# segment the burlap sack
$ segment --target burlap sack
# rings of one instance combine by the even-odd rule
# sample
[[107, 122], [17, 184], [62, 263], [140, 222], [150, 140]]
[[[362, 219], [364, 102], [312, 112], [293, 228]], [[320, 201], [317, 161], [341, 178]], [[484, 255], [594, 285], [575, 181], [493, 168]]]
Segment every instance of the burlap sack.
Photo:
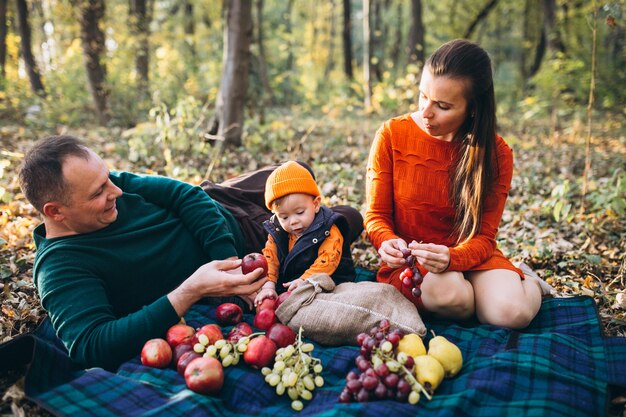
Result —
[[426, 328], [415, 306], [390, 284], [371, 282], [353, 282], [336, 285], [328, 274], [315, 274], [298, 287], [279, 307], [276, 311], [279, 320], [297, 332], [300, 326], [303, 328], [304, 336], [324, 345], [356, 345], [356, 336], [362, 332], [367, 332], [383, 319], [389, 319], [392, 328], [397, 327], [408, 333], [416, 333], [422, 336], [426, 333]]

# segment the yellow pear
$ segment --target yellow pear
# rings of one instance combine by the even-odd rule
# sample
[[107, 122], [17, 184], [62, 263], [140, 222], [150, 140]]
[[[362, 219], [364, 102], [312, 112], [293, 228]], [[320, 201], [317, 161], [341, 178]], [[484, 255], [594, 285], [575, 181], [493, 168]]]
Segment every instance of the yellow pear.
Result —
[[404, 335], [398, 344], [397, 349], [398, 352], [402, 352], [413, 357], [424, 355], [426, 354], [426, 349], [423, 341], [421, 337], [413, 332], [408, 334]]
[[446, 377], [453, 377], [459, 372], [463, 364], [463, 359], [461, 350], [455, 345], [442, 336], [434, 336], [429, 343], [428, 355], [432, 356], [440, 362], [444, 369]]
[[415, 366], [416, 379], [424, 388], [429, 394], [432, 394], [440, 384], [444, 378], [444, 369], [437, 359], [429, 355], [422, 355], [414, 358]]

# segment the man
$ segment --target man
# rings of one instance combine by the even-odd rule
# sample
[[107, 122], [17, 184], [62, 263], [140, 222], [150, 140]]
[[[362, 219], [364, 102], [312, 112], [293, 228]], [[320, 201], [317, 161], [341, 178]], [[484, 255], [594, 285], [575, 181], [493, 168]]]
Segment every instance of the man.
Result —
[[76, 138], [69, 136], [55, 136], [40, 140], [26, 155], [20, 174], [20, 183], [27, 198], [43, 216], [44, 222], [33, 231], [37, 252], [33, 273], [43, 307], [47, 310], [56, 333], [65, 344], [72, 359], [85, 367], [113, 368], [138, 354], [147, 339], [163, 336], [168, 328], [177, 322], [194, 303], [205, 297], [245, 296], [256, 292], [267, 279], [258, 279], [263, 272], [260, 268], [248, 274], [242, 274], [239, 259], [246, 249], [243, 244], [246, 240], [233, 216], [198, 187], [163, 177], [139, 176], [128, 173], [110, 173], [103, 160]]

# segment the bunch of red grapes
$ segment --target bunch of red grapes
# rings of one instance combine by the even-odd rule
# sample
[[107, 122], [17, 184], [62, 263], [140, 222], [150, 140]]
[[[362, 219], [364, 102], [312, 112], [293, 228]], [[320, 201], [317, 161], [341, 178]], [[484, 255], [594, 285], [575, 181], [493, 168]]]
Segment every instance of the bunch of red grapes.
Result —
[[415, 258], [411, 253], [410, 249], [402, 249], [403, 255], [406, 261], [407, 266], [400, 275], [400, 278], [403, 286], [407, 288], [411, 288], [411, 294], [416, 298], [420, 298], [422, 291], [418, 286], [423, 282], [423, 277], [421, 273], [416, 265]]
[[346, 384], [339, 397], [339, 402], [343, 403], [354, 402], [366, 402], [376, 400], [393, 399], [414, 404], [418, 402], [421, 388], [413, 376], [414, 361], [412, 357], [403, 353], [396, 354], [396, 348], [404, 333], [399, 329], [390, 330], [390, 322], [384, 318], [377, 326], [372, 328], [369, 333], [362, 333], [357, 336], [357, 341], [360, 346], [360, 351], [355, 360], [357, 369], [350, 371], [346, 377]]

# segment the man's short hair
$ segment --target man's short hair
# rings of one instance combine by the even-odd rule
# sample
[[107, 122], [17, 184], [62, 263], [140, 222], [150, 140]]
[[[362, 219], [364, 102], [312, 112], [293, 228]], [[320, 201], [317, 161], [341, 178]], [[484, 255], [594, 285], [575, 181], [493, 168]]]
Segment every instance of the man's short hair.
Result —
[[23, 161], [19, 174], [19, 180], [22, 191], [31, 204], [43, 214], [43, 207], [47, 202], [56, 201], [64, 203], [68, 202], [70, 193], [63, 175], [63, 164], [67, 157], [72, 156], [89, 159], [89, 149], [78, 138], [66, 135], [50, 136], [39, 140], [27, 153]]

